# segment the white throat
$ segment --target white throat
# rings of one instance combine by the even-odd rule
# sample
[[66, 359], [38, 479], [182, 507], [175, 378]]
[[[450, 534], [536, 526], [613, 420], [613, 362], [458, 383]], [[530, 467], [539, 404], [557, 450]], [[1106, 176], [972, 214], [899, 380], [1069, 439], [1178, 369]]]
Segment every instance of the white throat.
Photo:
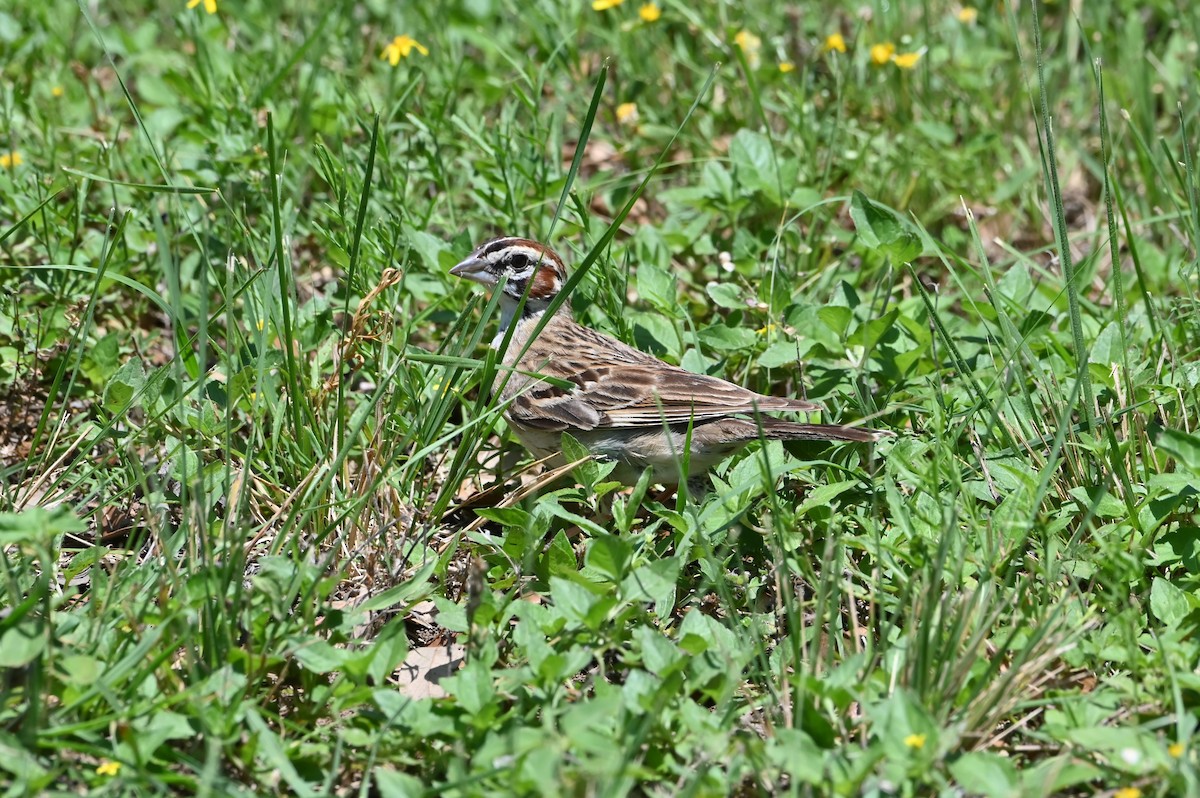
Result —
[[[491, 345], [493, 349], [499, 349], [510, 325], [517, 316], [519, 302], [506, 294], [500, 297], [500, 306], [501, 316], [498, 331]], [[547, 308], [540, 303], [536, 303], [527, 299], [519, 322], [530, 320], [538, 320]]]

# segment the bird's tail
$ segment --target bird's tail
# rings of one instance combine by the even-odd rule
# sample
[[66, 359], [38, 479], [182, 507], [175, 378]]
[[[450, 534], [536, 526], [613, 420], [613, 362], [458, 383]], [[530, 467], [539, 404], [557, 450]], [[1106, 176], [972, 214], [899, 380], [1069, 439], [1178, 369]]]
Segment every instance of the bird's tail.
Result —
[[758, 422], [747, 421], [756, 427], [761, 424], [763, 437], [774, 440], [817, 440], [867, 442], [872, 442], [889, 435], [889, 432], [862, 427], [852, 427], [829, 424], [796, 423], [769, 417], [762, 417]]

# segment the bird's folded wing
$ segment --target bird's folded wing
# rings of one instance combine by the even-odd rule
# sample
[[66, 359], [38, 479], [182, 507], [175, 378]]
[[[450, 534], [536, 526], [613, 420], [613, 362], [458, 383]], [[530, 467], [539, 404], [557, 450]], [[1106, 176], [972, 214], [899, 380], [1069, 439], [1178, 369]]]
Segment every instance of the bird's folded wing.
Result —
[[818, 405], [803, 401], [760, 395], [717, 378], [701, 375], [656, 361], [648, 363], [624, 362], [616, 364], [591, 365], [578, 371], [552, 367], [543, 372], [574, 383], [574, 388], [566, 389], [541, 382], [528, 388], [513, 399], [509, 412], [519, 423], [543, 429], [592, 429], [646, 427], [704, 421], [732, 415], [781, 410], [803, 411], [818, 409]]

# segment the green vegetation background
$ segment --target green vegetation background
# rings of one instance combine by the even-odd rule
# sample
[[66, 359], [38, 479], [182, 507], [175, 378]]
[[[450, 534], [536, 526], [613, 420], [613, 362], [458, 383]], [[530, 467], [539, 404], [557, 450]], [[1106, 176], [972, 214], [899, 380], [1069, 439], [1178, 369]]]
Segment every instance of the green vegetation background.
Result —
[[[1197, 795], [1200, 423], [1199, 188], [1195, 164], [1200, 13], [1192, 2], [907, 3], [461, 2], [68, 2], [0, 4], [0, 793], [418, 795], [422, 794]], [[503, 232], [546, 239], [585, 272], [571, 300], [579, 318], [666, 359], [763, 390], [820, 400], [834, 419], [866, 420], [898, 434], [875, 447], [755, 447], [717, 472], [715, 492], [692, 503], [611, 486], [600, 463], [579, 469], [580, 487], [535, 486], [487, 395], [494, 304], [445, 273], [482, 238]]]

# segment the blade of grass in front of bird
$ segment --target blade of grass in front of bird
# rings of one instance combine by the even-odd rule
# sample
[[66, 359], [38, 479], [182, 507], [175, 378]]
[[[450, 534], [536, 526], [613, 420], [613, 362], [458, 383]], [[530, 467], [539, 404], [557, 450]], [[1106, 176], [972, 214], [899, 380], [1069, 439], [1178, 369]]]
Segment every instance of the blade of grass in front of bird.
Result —
[[1085, 345], [1082, 327], [1082, 310], [1076, 278], [1077, 274], [1070, 249], [1063, 195], [1060, 183], [1053, 122], [1049, 109], [1049, 87], [1046, 79], [1042, 35], [1036, 0], [1030, 2], [1032, 13], [1035, 63], [1038, 80], [1039, 98], [1037, 109], [1040, 124], [1037, 128], [1046, 190], [1050, 204], [1057, 251], [1067, 294], [1069, 319], [1074, 347], [1075, 378], [1079, 383], [1086, 429], [1091, 431], [1094, 425], [1095, 405], [1088, 366], [1089, 349]]
[[[355, 292], [356, 279], [361, 259], [362, 236], [369, 204], [374, 172], [374, 165], [378, 147], [380, 115], [375, 113], [371, 130], [358, 207], [351, 236], [346, 273], [346, 290], [343, 305], [343, 326], [340, 344], [343, 348], [348, 345], [353, 315], [350, 309], [350, 298]], [[349, 366], [340, 356], [334, 359], [334, 367], [339, 371], [335, 375], [337, 388], [336, 409], [334, 424], [334, 448], [340, 448], [342, 442], [339, 437], [342, 426], [341, 421], [345, 398], [345, 379]]]
[[286, 378], [287, 392], [287, 406], [289, 411], [293, 437], [304, 447], [304, 442], [308, 440], [301, 414], [301, 385], [300, 370], [293, 344], [296, 340], [292, 316], [292, 282], [290, 264], [283, 242], [283, 222], [281, 188], [282, 178], [275, 138], [273, 113], [268, 111], [266, 119], [267, 151], [269, 162], [270, 203], [272, 216], [272, 235], [273, 259], [279, 291], [278, 297], [282, 318], [282, 343], [285, 367], [283, 371]]

